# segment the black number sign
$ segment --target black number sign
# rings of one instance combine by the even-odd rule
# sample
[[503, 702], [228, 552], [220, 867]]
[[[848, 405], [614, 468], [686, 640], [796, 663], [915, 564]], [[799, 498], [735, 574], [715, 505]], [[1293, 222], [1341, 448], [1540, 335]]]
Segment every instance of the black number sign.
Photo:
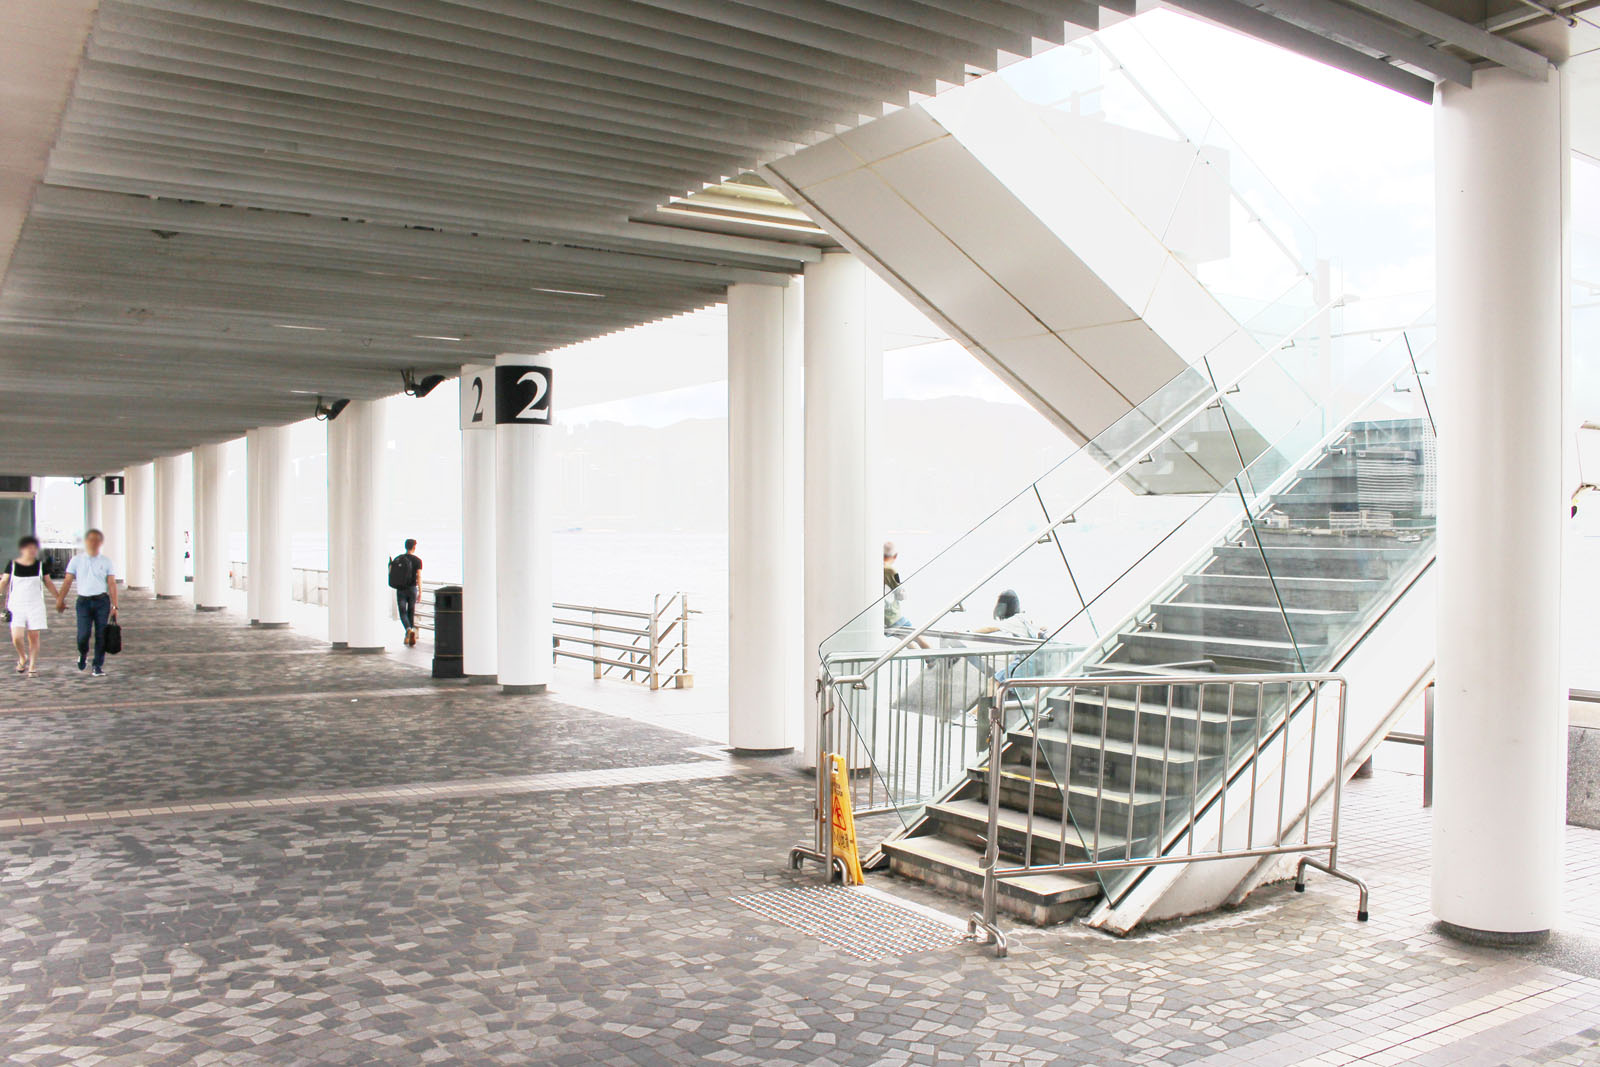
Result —
[[497, 365], [495, 369], [495, 424], [549, 424], [552, 420], [552, 370], [548, 367], [525, 365], [521, 366]]
[[111, 496], [125, 495], [125, 476], [108, 475], [103, 477], [103, 487], [104, 495]]

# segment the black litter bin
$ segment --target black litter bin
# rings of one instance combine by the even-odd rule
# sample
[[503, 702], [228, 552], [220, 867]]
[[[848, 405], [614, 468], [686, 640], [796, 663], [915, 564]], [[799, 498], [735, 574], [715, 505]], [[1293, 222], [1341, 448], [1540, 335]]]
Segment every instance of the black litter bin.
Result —
[[438, 588], [434, 594], [434, 654], [432, 672], [434, 678], [465, 678], [463, 655], [464, 651], [463, 630], [463, 588], [451, 585]]

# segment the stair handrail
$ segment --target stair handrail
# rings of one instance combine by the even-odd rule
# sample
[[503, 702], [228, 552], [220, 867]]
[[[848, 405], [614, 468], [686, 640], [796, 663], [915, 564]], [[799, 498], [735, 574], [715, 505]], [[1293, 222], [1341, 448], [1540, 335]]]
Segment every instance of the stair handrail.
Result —
[[[1219, 383], [1172, 421], [1172, 425], [1155, 439], [1125, 453], [1108, 476], [1086, 492], [1058, 518], [1049, 521], [1041, 531], [1032, 534], [1011, 553], [958, 596], [950, 598], [942, 608], [898, 639], [896, 643], [856, 674], [830, 679], [836, 684], [864, 688], [866, 680], [915, 642], [960, 604], [980, 590], [990, 579], [1005, 569], [1056, 530], [1075, 521], [1076, 512], [1120, 480], [1147, 455], [1172, 439], [1198, 415], [1224, 399], [1244, 378], [1326, 314], [1345, 302], [1341, 295], [1318, 307], [1297, 326], [1230, 377]], [[1200, 364], [1191, 364], [1182, 374]], [[1199, 363], [1207, 363], [1206, 356]], [[1138, 410], [1137, 404], [1130, 412]]]
[[[1344, 768], [1348, 685], [1342, 674], [1327, 672], [1286, 672], [1198, 677], [1194, 675], [1064, 676], [1044, 678], [1008, 679], [998, 685], [996, 699], [986, 707], [989, 730], [987, 810], [981, 910], [970, 915], [967, 931], [993, 945], [997, 957], [1007, 955], [1007, 938], [998, 921], [998, 891], [1000, 880], [1044, 874], [1078, 875], [1220, 860], [1263, 859], [1297, 855], [1296, 888], [1303, 891], [1308, 867], [1352, 884], [1358, 891], [1357, 921], [1367, 921], [1369, 892], [1363, 880], [1339, 867], [1339, 850], [1343, 773], [1333, 773], [1330, 826], [1326, 837], [1312, 836], [1309, 818], [1285, 825], [1286, 788], [1291, 770], [1299, 771], [1298, 755], [1304, 754], [1305, 774], [1304, 804], [1307, 812], [1318, 803], [1316, 791], [1318, 747], [1324, 689], [1332, 688], [1334, 768]], [[1286, 695], [1301, 687], [1306, 691], [1298, 702], [1286, 700], [1284, 718], [1276, 733], [1280, 794], [1275, 831], [1258, 845], [1253, 801], [1245, 841], [1229, 843], [1219, 829], [1214, 848], [1134, 856], [1134, 838], [1126, 837], [1119, 857], [1115, 849], [1103, 857], [1098, 818], [1092, 848], [1078, 835], [1089, 858], [1068, 862], [1065, 858], [1069, 822], [1061, 821], [1062, 846], [1057, 863], [1035, 863], [1033, 844], [1045, 831], [1035, 829], [1036, 779], [1030, 780], [1022, 862], [1002, 863], [1000, 841], [1001, 754], [1008, 728], [1003, 709], [1008, 698], [1032, 690], [1036, 704], [1045, 689], [1064, 689], [1069, 693], [1066, 732], [1070, 737], [1078, 692], [1098, 693], [1107, 702], [1114, 687], [1136, 687], [1135, 702], [1142, 701], [1143, 688], [1164, 689], [1170, 713], [1176, 689], [1201, 687], [1196, 706], [1202, 707], [1205, 687], [1225, 691], [1230, 719], [1239, 687], [1255, 687], [1259, 692], [1282, 685]], [[1307, 745], [1299, 746], [1295, 765], [1290, 762], [1290, 726], [1298, 716]], [[1187, 823], [1190, 835], [1211, 812], [1191, 807]], [[1039, 744], [1040, 714], [1028, 720], [1035, 752]], [[1096, 787], [1098, 798], [1120, 795], [1101, 780]], [[1158, 807], [1165, 811], [1169, 793], [1164, 775]], [[1129, 775], [1128, 803], [1137, 789], [1137, 775]], [[1215, 818], [1220, 827], [1225, 818], [1219, 813]]]

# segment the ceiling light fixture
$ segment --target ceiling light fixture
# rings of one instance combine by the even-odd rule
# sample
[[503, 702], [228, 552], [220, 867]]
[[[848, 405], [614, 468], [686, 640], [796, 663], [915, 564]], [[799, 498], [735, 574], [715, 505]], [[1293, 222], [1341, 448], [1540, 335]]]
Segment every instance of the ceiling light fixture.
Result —
[[606, 294], [593, 292], [539, 287], [530, 287], [530, 291], [559, 295], [567, 295], [591, 298], [604, 298]]

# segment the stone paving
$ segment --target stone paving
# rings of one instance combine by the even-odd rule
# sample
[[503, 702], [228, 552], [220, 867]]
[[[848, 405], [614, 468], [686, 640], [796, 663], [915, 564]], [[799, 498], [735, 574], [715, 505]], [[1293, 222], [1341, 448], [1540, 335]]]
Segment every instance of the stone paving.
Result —
[[[1348, 886], [1318, 878], [1303, 896], [1271, 886], [1239, 910], [1118, 940], [1077, 927], [1016, 929], [1005, 961], [970, 943], [923, 936], [924, 950], [869, 960], [792, 926], [769, 905], [816, 881], [784, 867], [785, 849], [802, 836], [810, 784], [778, 765], [717, 758], [701, 740], [544, 699], [439, 685], [393, 659], [326, 653], [293, 634], [245, 632], [236, 619], [134, 600], [126, 622], [152, 638], [112, 661], [112, 676], [97, 684], [61, 668], [31, 681], [0, 678], [0, 1057], [26, 1064], [1122, 1064], [1600, 1064], [1600, 832], [1572, 832], [1568, 922], [1546, 948], [1523, 954], [1460, 947], [1436, 933], [1427, 915], [1426, 826], [1414, 777], [1386, 773], [1349, 789], [1344, 863], [1373, 883], [1372, 923], [1356, 925]], [[965, 913], [967, 905], [875, 875], [868, 892], [940, 923]], [[21, 825], [20, 819], [67, 813], [81, 820]]]

